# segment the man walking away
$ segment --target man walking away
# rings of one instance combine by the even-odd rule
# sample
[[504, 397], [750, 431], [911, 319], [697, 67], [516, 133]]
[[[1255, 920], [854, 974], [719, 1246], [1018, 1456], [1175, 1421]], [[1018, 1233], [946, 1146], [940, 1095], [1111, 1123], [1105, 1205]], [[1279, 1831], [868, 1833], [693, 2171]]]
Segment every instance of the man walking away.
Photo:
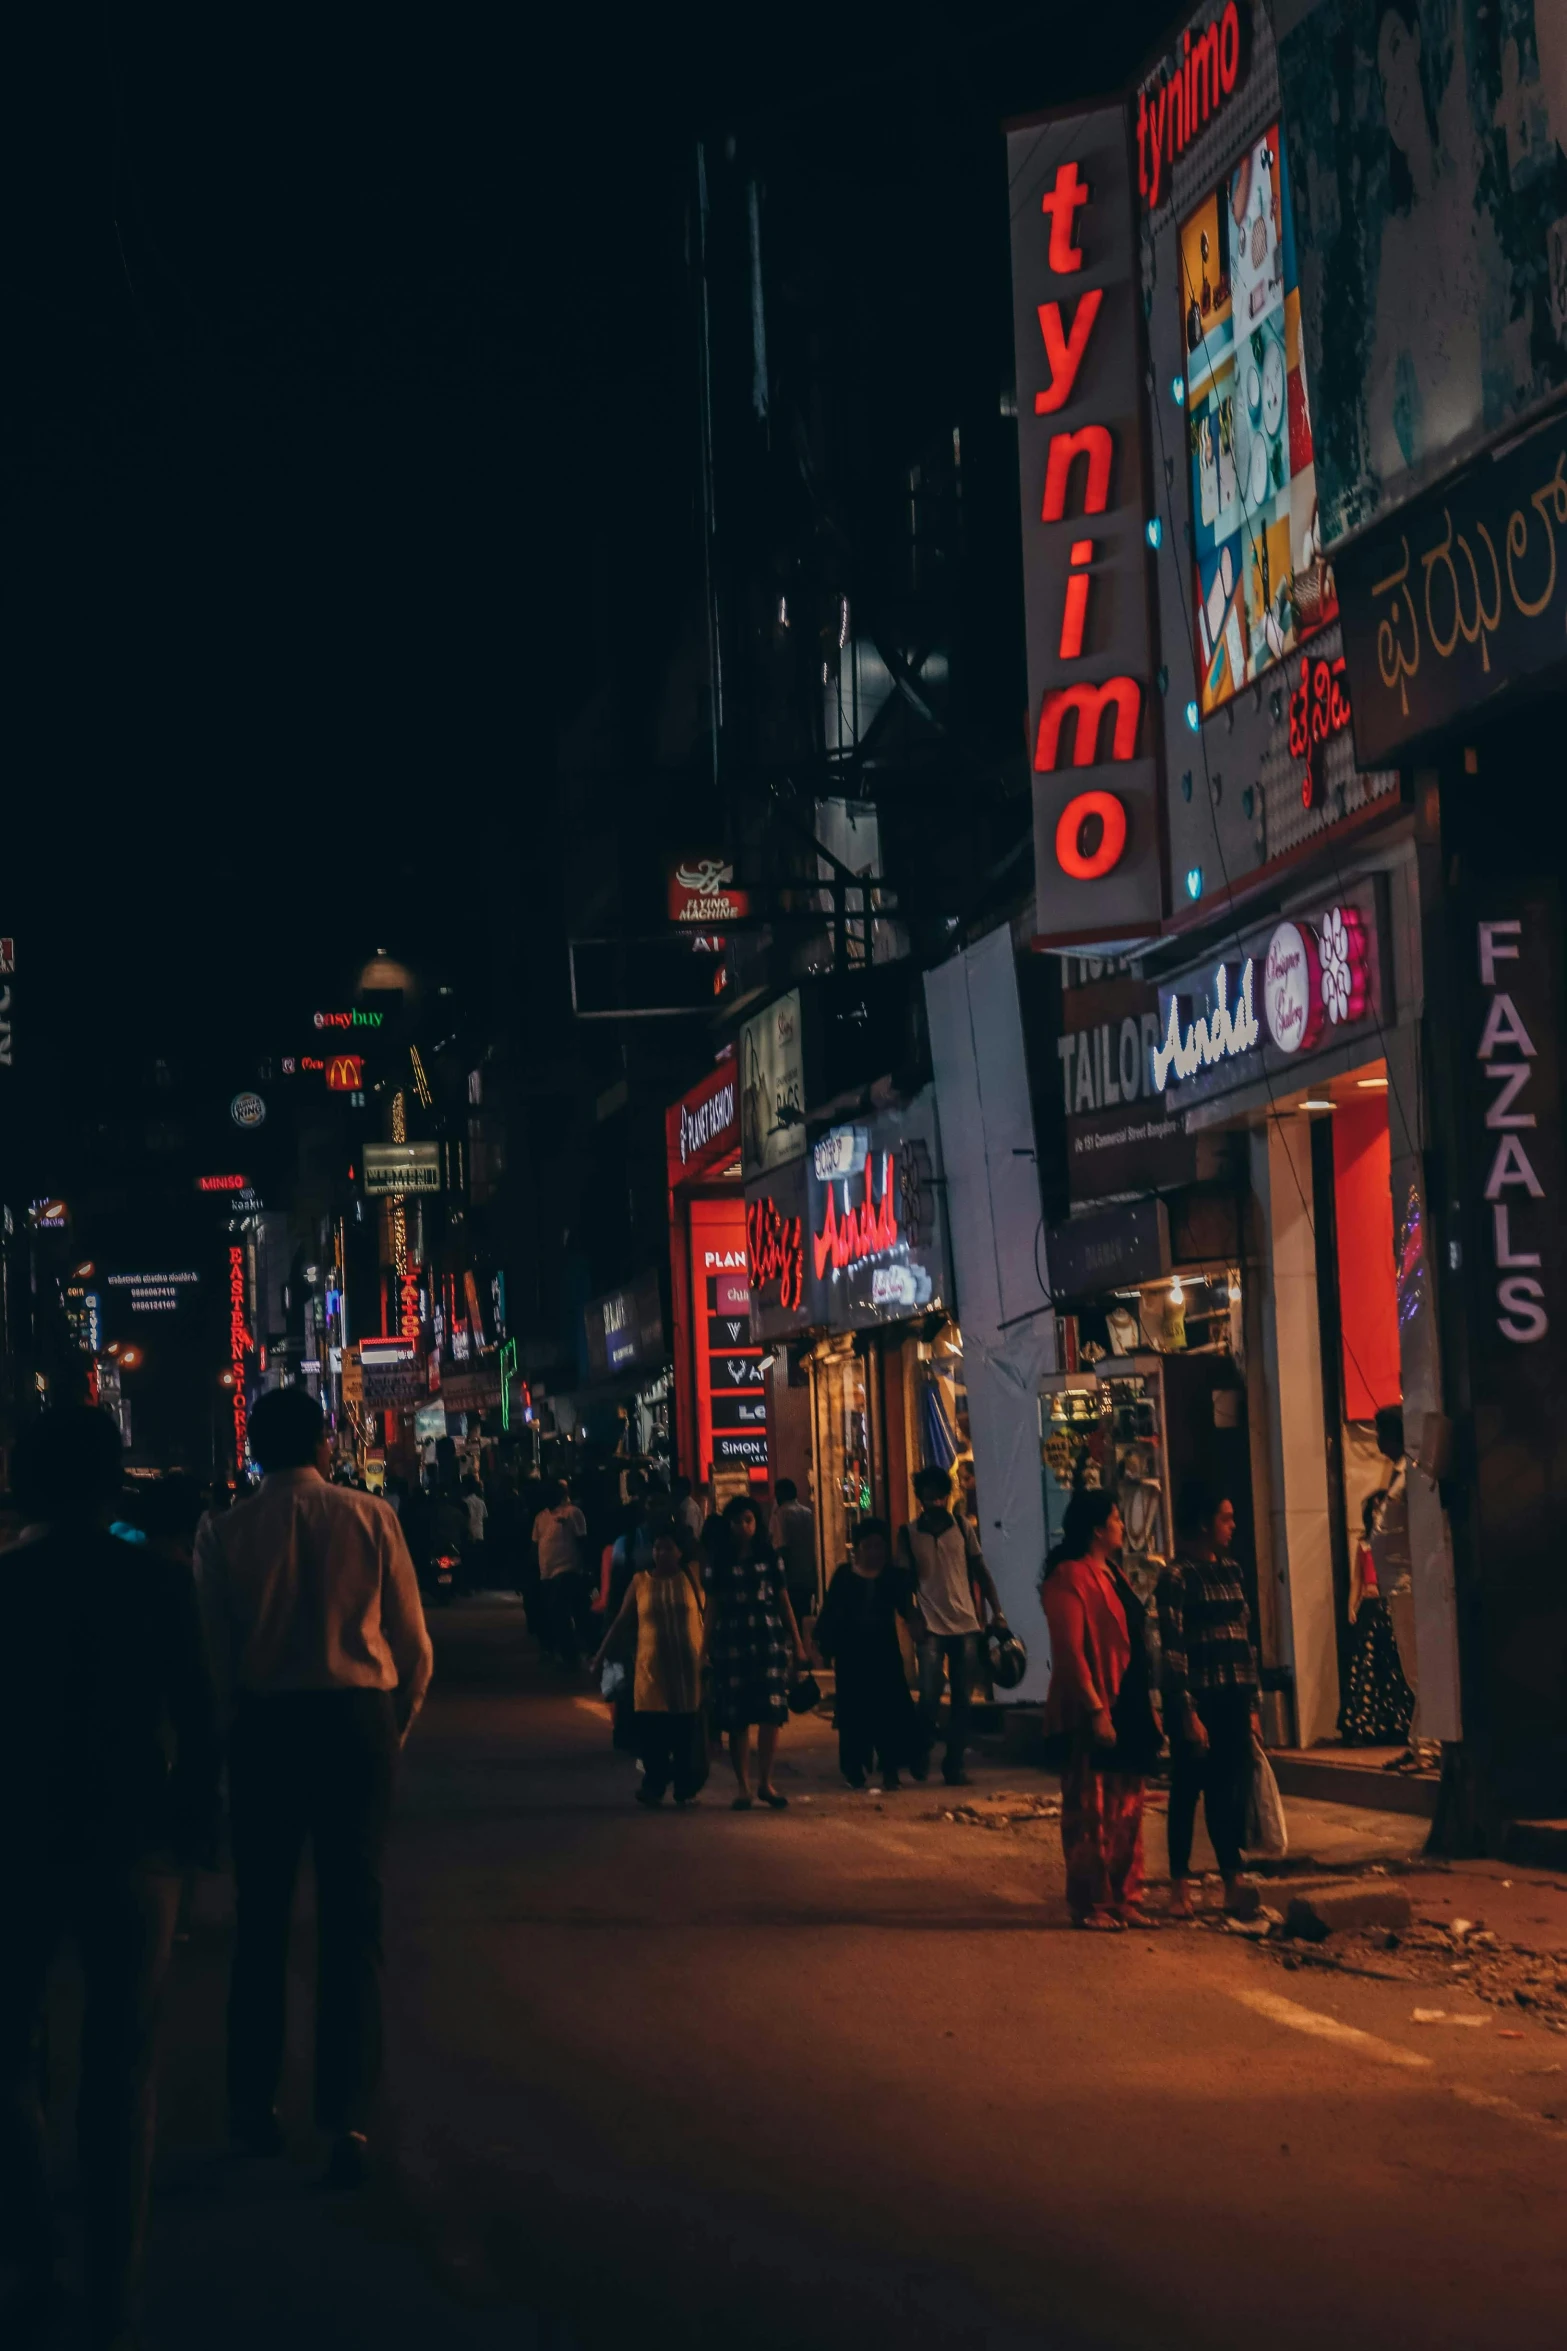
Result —
[[489, 1511], [483, 1487], [477, 1477], [471, 1473], [462, 1480], [461, 1493], [466, 1525], [463, 1551], [466, 1581], [470, 1589], [483, 1585]]
[[781, 1477], [775, 1487], [775, 1505], [769, 1523], [769, 1537], [784, 1566], [787, 1587], [797, 1623], [803, 1623], [807, 1615], [815, 1615], [817, 1608], [817, 1544], [814, 1512], [809, 1505], [800, 1501], [795, 1481]]
[[971, 1520], [955, 1518], [951, 1509], [952, 1481], [948, 1471], [932, 1466], [921, 1469], [912, 1481], [921, 1508], [916, 1519], [899, 1532], [899, 1564], [913, 1575], [924, 1628], [919, 1641], [920, 1695], [927, 1750], [934, 1742], [944, 1672], [949, 1682], [948, 1734], [943, 1776], [948, 1785], [967, 1785], [964, 1761], [982, 1625], [971, 1588], [977, 1584], [985, 1607], [998, 1626], [1004, 1623], [998, 1595]]
[[221, 1699], [230, 1715], [229, 1785], [237, 1902], [237, 1939], [229, 2001], [228, 2091], [234, 2135], [255, 2153], [277, 2152], [282, 2142], [274, 2108], [283, 2067], [287, 1954], [294, 1887], [304, 1843], [312, 1844], [318, 1937], [315, 2067], [315, 2119], [334, 2141], [329, 2180], [353, 2186], [364, 2174], [366, 2137], [381, 2068], [382, 1862], [397, 1752], [428, 1688], [433, 1660], [413, 1567], [395, 1514], [378, 1498], [327, 1484], [330, 1449], [318, 1403], [301, 1387], [264, 1394], [250, 1419], [251, 1447], [264, 1473], [257, 1495], [197, 1531], [196, 1572]]
[[572, 1502], [566, 1482], [557, 1481], [546, 1493], [545, 1507], [537, 1514], [532, 1531], [540, 1576], [537, 1636], [542, 1646], [557, 1653], [564, 1664], [574, 1666], [581, 1660], [582, 1624], [588, 1596], [588, 1580], [584, 1566], [584, 1548], [588, 1525], [582, 1511]]
[[0, 1946], [0, 2224], [22, 2277], [0, 2333], [9, 2346], [45, 2340], [57, 2291], [37, 2041], [50, 1962], [58, 1943], [69, 1935], [79, 1950], [85, 1996], [78, 2119], [90, 2343], [128, 2346], [133, 2340], [147, 2226], [154, 2130], [156, 2026], [185, 1867], [213, 1864], [216, 1849], [217, 1749], [212, 1698], [190, 1568], [151, 1543], [129, 1544], [107, 1533], [121, 1483], [120, 1435], [107, 1414], [81, 1406], [45, 1415], [19, 1444], [13, 1474], [27, 1539], [0, 1552], [0, 1585], [12, 1674], [0, 1721], [0, 1783], [9, 1894]]

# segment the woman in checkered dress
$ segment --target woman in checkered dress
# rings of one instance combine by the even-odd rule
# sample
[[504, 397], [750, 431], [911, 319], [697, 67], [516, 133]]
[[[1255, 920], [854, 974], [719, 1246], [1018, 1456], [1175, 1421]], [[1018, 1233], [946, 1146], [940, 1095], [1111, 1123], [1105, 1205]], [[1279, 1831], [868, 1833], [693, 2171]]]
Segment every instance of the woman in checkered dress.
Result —
[[704, 1582], [708, 1598], [707, 1647], [718, 1728], [727, 1733], [737, 1788], [734, 1809], [751, 1808], [750, 1758], [751, 1730], [755, 1726], [759, 1777], [755, 1795], [770, 1809], [783, 1809], [788, 1802], [771, 1784], [779, 1731], [786, 1718], [792, 1672], [804, 1670], [805, 1654], [779, 1559], [760, 1529], [752, 1500], [743, 1495], [731, 1498], [720, 1517], [709, 1522], [704, 1537]]

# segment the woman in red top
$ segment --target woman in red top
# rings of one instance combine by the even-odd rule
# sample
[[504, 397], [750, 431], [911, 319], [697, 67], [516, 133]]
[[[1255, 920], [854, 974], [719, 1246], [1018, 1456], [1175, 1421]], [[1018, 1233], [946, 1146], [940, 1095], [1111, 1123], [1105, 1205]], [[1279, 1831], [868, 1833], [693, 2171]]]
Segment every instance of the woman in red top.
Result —
[[1041, 1596], [1052, 1644], [1052, 1678], [1046, 1706], [1046, 1730], [1067, 1737], [1070, 1755], [1062, 1781], [1062, 1829], [1069, 1905], [1075, 1925], [1104, 1932], [1151, 1922], [1138, 1905], [1143, 1881], [1144, 1776], [1158, 1753], [1161, 1736], [1151, 1697], [1143, 1630], [1143, 1608], [1112, 1558], [1121, 1548], [1124, 1530], [1114, 1496], [1102, 1489], [1073, 1495], [1064, 1522], [1062, 1553], [1046, 1574]]

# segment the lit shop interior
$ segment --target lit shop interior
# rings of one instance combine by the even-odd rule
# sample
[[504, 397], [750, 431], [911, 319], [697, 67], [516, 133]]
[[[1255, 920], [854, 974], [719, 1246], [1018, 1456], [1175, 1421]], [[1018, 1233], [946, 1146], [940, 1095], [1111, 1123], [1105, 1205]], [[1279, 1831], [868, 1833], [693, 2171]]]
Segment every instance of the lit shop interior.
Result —
[[957, 1324], [937, 1315], [922, 1327], [910, 1325], [823, 1338], [806, 1352], [802, 1365], [810, 1377], [814, 1478], [824, 1575], [848, 1557], [852, 1531], [861, 1516], [885, 1516], [896, 1526], [914, 1514], [913, 1475], [923, 1466], [939, 1466], [952, 1472], [958, 1492], [972, 1497], [974, 1480], [961, 1331]]
[[1379, 1060], [1245, 1108], [1228, 1122], [1231, 1180], [1104, 1212], [1128, 1227], [1121, 1280], [1062, 1301], [1060, 1371], [1041, 1385], [1041, 1443], [1048, 1542], [1059, 1542], [1065, 1506], [1076, 1488], [1113, 1486], [1126, 1530], [1124, 1567], [1141, 1596], [1150, 1597], [1173, 1548], [1174, 1507], [1184, 1481], [1198, 1476], [1235, 1505], [1235, 1551], [1250, 1589], [1263, 1669], [1265, 1731], [1274, 1745], [1329, 1745], [1342, 1737], [1357, 1556], [1369, 1547], [1409, 1686], [1418, 1680], [1398, 1453], [1401, 1307], [1421, 1277], [1419, 1211], [1411, 1202], [1395, 1245], [1386, 1064]]

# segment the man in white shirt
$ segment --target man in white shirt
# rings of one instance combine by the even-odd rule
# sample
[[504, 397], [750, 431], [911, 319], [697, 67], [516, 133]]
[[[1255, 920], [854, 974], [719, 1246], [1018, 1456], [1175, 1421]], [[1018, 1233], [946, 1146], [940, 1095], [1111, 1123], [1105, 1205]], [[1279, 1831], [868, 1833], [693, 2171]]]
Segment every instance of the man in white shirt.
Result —
[[912, 1482], [921, 1508], [916, 1520], [902, 1528], [898, 1540], [899, 1565], [913, 1578], [924, 1628], [919, 1641], [920, 1697], [926, 1740], [934, 1745], [944, 1672], [949, 1682], [949, 1718], [943, 1776], [949, 1786], [967, 1785], [964, 1758], [970, 1720], [972, 1688], [983, 1624], [973, 1596], [977, 1584], [983, 1605], [997, 1626], [1004, 1623], [996, 1587], [983, 1557], [973, 1521], [954, 1517], [950, 1507], [952, 1483], [949, 1473], [932, 1465], [919, 1471]]
[[798, 1623], [817, 1612], [817, 1545], [815, 1515], [810, 1506], [800, 1500], [795, 1480], [779, 1478], [774, 1489], [775, 1504], [769, 1523], [769, 1537], [783, 1564], [790, 1600]]
[[330, 2178], [348, 2186], [364, 2175], [366, 2137], [381, 2064], [381, 1871], [397, 1754], [428, 1687], [434, 1661], [412, 1563], [394, 1511], [370, 1494], [326, 1483], [331, 1451], [318, 1403], [298, 1387], [267, 1392], [250, 1418], [251, 1447], [264, 1472], [259, 1492], [224, 1515], [204, 1517], [195, 1537], [195, 1568], [218, 1696], [230, 1723], [228, 1763], [238, 1929], [229, 2006], [228, 2094], [235, 2135], [258, 2154], [281, 2149], [275, 2104], [283, 2066], [288, 1939], [294, 1885], [305, 1840], [312, 1843], [320, 1950], [315, 2076], [316, 2120], [335, 2138]]
[[588, 1579], [583, 1562], [587, 1525], [583, 1513], [572, 1501], [565, 1481], [556, 1481], [534, 1522], [531, 1537], [537, 1553], [539, 1573], [538, 1603], [539, 1623], [533, 1628], [541, 1646], [556, 1653], [564, 1664], [573, 1666], [580, 1662], [583, 1642], [582, 1622], [588, 1597]]

